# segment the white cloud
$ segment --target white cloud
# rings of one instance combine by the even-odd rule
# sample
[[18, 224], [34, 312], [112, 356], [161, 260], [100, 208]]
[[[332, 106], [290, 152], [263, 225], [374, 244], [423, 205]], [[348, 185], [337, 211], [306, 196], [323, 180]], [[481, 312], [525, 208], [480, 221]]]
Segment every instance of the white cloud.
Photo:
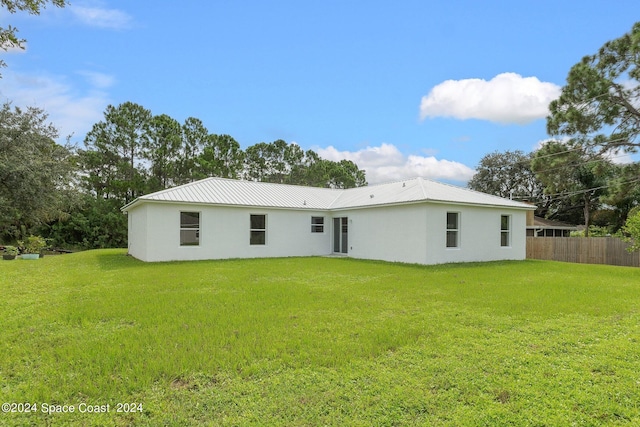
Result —
[[557, 138], [547, 138], [540, 140], [535, 144], [534, 145], [533, 144], [532, 151], [537, 151], [539, 150], [546, 144], [553, 141], [557, 141], [562, 143], [565, 144], [569, 141], [570, 137], [563, 137], [559, 139]]
[[631, 153], [621, 153], [615, 154], [611, 153], [608, 153], [604, 155], [607, 158], [614, 164], [623, 165], [634, 163], [634, 159]]
[[549, 115], [548, 106], [551, 101], [559, 97], [561, 88], [553, 83], [541, 82], [537, 77], [523, 77], [515, 73], [504, 73], [496, 76], [489, 81], [478, 79], [448, 80], [433, 87], [427, 96], [422, 97], [420, 108], [420, 116], [422, 120], [435, 117], [452, 117], [458, 119], [474, 119], [487, 120], [491, 122], [525, 124]]
[[78, 74], [84, 76], [91, 85], [101, 89], [105, 89], [111, 87], [115, 82], [114, 76], [98, 72], [92, 71], [79, 71]]
[[[83, 93], [68, 83], [66, 78], [59, 76], [28, 74], [20, 74], [10, 71], [3, 73], [3, 86], [0, 90], [0, 96], [3, 102], [7, 100], [20, 107], [26, 107], [31, 106], [40, 108], [49, 114], [49, 119], [59, 131], [61, 141], [69, 135], [76, 135], [72, 140], [77, 142], [91, 129], [92, 125], [102, 119], [104, 109], [110, 102], [108, 94], [103, 90], [105, 86], [101, 86], [89, 79], [90, 87]], [[101, 74], [103, 81], [109, 80], [107, 75]]]
[[117, 30], [130, 28], [134, 19], [125, 12], [115, 9], [108, 9], [100, 7], [95, 7], [71, 5], [70, 4], [69, 9], [76, 18], [86, 25], [100, 28], [115, 29]]
[[400, 152], [397, 147], [392, 144], [384, 143], [377, 147], [369, 147], [356, 151], [340, 151], [332, 146], [325, 148], [319, 148], [315, 150], [322, 158], [333, 161], [350, 160], [357, 164], [360, 169], [365, 170], [368, 183], [373, 184], [420, 176], [431, 179], [461, 182], [467, 182], [474, 174], [474, 170], [461, 163], [445, 160], [439, 160], [433, 156], [406, 155]]

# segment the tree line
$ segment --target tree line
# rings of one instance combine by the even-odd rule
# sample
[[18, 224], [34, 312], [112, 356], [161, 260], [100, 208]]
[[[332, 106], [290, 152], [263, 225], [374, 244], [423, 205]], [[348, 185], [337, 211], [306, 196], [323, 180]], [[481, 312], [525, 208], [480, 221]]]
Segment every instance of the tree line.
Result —
[[612, 234], [619, 233], [633, 209], [640, 204], [639, 168], [637, 163], [625, 164], [616, 164], [609, 157], [590, 150], [584, 151], [578, 148], [570, 148], [566, 143], [551, 139], [539, 149], [529, 153], [518, 150], [514, 151], [494, 152], [484, 156], [476, 168], [476, 173], [467, 185], [470, 189], [530, 203], [536, 205], [535, 215], [545, 218], [572, 224], [584, 224], [586, 237], [589, 233]]
[[340, 188], [346, 188], [365, 185], [365, 174], [353, 162], [346, 160], [335, 162], [320, 158], [313, 150], [304, 150], [294, 143], [289, 144], [282, 140], [267, 143], [261, 142], [242, 150], [239, 143], [232, 136], [210, 133], [201, 120], [190, 116], [182, 124], [165, 114], [153, 116], [150, 110], [131, 102], [126, 102], [116, 107], [110, 105], [106, 108], [103, 120], [95, 124], [85, 138], [85, 148], [77, 151], [79, 167], [84, 173], [82, 180], [85, 189], [95, 196], [127, 203], [141, 195], [212, 176], [287, 184]]
[[337, 188], [348, 188], [366, 185], [365, 172], [348, 159], [337, 162], [323, 159], [315, 152], [281, 140], [257, 143], [243, 150], [232, 136], [211, 133], [198, 118], [190, 117], [181, 123], [166, 114], [156, 115], [140, 105], [130, 102], [106, 107], [103, 120], [95, 124], [87, 134], [82, 149], [69, 144], [56, 144], [57, 130], [47, 119], [47, 114], [39, 108], [14, 108], [7, 101], [0, 110], [0, 237], [4, 241], [14, 241], [35, 232], [49, 238], [54, 245], [84, 248], [117, 247], [126, 246], [127, 231], [126, 218], [119, 209], [139, 196], [208, 177], [219, 177], [298, 185]]

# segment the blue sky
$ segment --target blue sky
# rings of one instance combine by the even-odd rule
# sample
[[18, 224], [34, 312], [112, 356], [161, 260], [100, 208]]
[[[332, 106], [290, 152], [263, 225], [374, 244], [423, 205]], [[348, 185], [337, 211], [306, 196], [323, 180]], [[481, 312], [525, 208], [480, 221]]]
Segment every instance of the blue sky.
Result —
[[80, 145], [92, 124], [102, 119], [106, 105], [132, 101], [150, 109], [153, 114], [167, 114], [182, 122], [189, 116], [200, 118], [211, 133], [232, 135], [243, 147], [284, 138], [331, 160], [350, 159], [367, 171], [367, 180], [373, 183], [418, 176], [465, 185], [481, 158], [492, 151], [521, 150], [529, 153], [548, 137], [544, 126], [548, 103], [557, 97], [571, 66], [584, 56], [595, 53], [606, 41], [622, 36], [640, 17], [638, 0], [600, 1], [365, 1], [158, 1], [72, 0], [65, 9], [48, 7], [39, 17], [1, 12], [0, 26], [14, 25], [28, 41], [26, 51], [1, 53], [9, 68], [1, 69], [0, 98], [21, 106], [37, 106], [46, 110], [62, 136], [73, 134], [71, 141]]

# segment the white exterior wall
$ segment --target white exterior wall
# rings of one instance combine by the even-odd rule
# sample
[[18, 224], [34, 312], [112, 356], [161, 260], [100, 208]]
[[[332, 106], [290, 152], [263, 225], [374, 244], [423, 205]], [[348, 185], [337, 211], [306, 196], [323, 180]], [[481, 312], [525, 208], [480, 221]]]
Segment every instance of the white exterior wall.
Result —
[[[333, 217], [348, 217], [348, 257], [425, 264], [503, 260], [520, 260], [526, 258], [526, 211], [517, 209], [425, 203], [334, 211], [321, 211], [213, 206], [197, 204], [157, 203], [147, 202], [129, 210], [129, 254], [144, 261], [199, 260], [211, 259], [329, 255], [333, 250]], [[200, 212], [200, 246], [180, 246], [180, 211]], [[266, 245], [250, 245], [250, 214], [265, 214], [267, 224]], [[446, 248], [446, 212], [459, 212], [459, 248]], [[501, 247], [500, 215], [509, 215], [511, 220], [510, 247]], [[311, 216], [324, 216], [324, 233], [311, 233]]]
[[[526, 258], [526, 212], [522, 210], [504, 208], [482, 207], [428, 203], [338, 211], [332, 213], [334, 217], [348, 217], [349, 256], [356, 258], [426, 264], [504, 260], [521, 260]], [[459, 246], [455, 248], [446, 248], [446, 226], [447, 212], [457, 212], [459, 216]], [[501, 215], [510, 215], [510, 246], [501, 247]]]
[[[303, 256], [326, 255], [330, 253], [331, 231], [331, 217], [328, 213], [303, 210], [211, 206], [196, 204], [147, 203], [128, 212], [133, 216], [133, 228], [145, 225], [136, 219], [142, 207], [146, 207], [146, 235], [130, 229], [130, 238], [142, 239], [145, 243], [130, 246], [130, 254], [145, 261], [197, 260], [235, 258]], [[200, 212], [200, 241], [198, 246], [180, 246], [180, 211]], [[250, 245], [250, 214], [266, 214], [266, 245]], [[311, 233], [311, 216], [325, 216], [324, 233]]]
[[426, 212], [428, 204], [412, 204], [410, 205], [394, 206], [338, 211], [333, 212], [333, 217], [348, 217], [348, 241], [349, 251], [347, 255], [356, 258], [380, 260], [396, 262], [418, 263], [425, 264], [427, 260], [426, 255], [427, 246], [426, 235]]
[[[526, 258], [526, 211], [517, 209], [436, 204], [430, 204], [427, 213], [427, 249], [426, 264], [433, 264], [460, 262], [491, 261], [500, 260], [521, 260]], [[459, 212], [459, 248], [446, 248], [446, 218], [447, 212]], [[511, 220], [510, 247], [501, 247], [501, 215], [509, 215]]]
[[147, 222], [147, 204], [143, 204], [136, 207], [127, 213], [128, 227], [128, 250], [129, 254], [139, 259], [143, 260], [147, 260], [147, 233], [149, 230]]

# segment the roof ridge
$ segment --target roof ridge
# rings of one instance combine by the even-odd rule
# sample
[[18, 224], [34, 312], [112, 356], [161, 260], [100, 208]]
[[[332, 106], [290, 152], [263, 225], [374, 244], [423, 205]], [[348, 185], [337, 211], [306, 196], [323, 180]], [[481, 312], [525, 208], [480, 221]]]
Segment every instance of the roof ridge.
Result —
[[[332, 190], [336, 190], [338, 194], [336, 196], [328, 205], [328, 209], [332, 209], [334, 205], [342, 196], [347, 191], [353, 189], [351, 188], [349, 189], [334, 189]], [[355, 188], [360, 188], [358, 187], [352, 187]]]
[[427, 195], [425, 187], [425, 179], [422, 177], [418, 177], [418, 181], [420, 186], [421, 191], [425, 200], [429, 200], [429, 198]]

